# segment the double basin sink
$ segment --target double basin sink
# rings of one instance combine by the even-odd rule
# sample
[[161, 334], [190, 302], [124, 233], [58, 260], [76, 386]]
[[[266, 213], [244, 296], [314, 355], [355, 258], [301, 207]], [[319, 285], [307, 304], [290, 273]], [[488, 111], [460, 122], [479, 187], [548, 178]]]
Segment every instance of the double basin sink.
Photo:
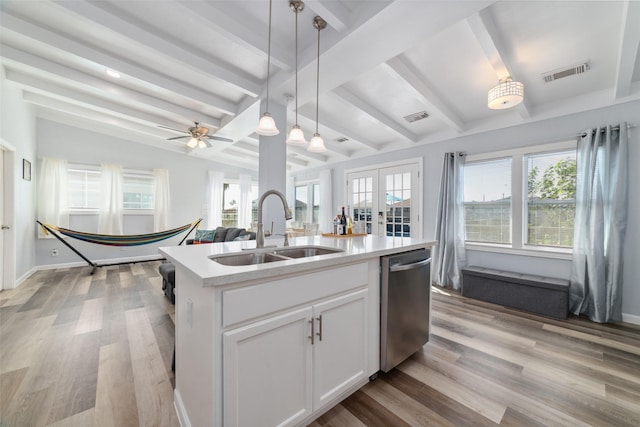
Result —
[[255, 249], [255, 250], [238, 253], [210, 256], [211, 260], [220, 264], [228, 266], [241, 266], [261, 264], [287, 260], [317, 256], [343, 252], [342, 249], [331, 248], [319, 246], [296, 246], [294, 247], [270, 248]]

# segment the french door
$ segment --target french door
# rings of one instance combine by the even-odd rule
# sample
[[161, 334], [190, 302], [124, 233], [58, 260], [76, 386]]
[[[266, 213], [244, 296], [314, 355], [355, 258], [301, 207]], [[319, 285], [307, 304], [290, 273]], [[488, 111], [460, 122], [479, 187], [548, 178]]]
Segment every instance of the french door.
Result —
[[421, 163], [412, 163], [347, 172], [347, 198], [350, 206], [352, 218], [356, 221], [364, 221], [367, 234], [383, 236], [406, 237], [421, 237], [420, 213], [421, 203], [421, 184], [420, 177]]

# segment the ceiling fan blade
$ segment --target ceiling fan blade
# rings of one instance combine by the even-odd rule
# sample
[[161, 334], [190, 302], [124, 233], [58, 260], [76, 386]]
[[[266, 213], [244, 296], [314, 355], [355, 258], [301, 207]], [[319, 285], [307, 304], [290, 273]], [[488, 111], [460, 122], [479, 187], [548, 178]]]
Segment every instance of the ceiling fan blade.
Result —
[[213, 135], [205, 135], [201, 137], [201, 138], [217, 140], [219, 141], [232, 143], [234, 141], [231, 139]]
[[167, 140], [176, 140], [181, 139], [188, 138], [192, 137], [189, 135], [184, 135], [186, 136], [182, 136], [167, 138]]
[[183, 130], [180, 130], [173, 128], [161, 125], [157, 125], [157, 127], [166, 129], [181, 133], [188, 133]]

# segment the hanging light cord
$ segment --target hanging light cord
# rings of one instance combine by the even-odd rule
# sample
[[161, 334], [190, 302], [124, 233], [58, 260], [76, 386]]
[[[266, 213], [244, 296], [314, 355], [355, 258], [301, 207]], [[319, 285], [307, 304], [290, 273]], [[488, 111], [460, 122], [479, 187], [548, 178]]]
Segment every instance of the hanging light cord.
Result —
[[295, 16], [295, 67], [296, 71], [295, 78], [295, 107], [296, 113], [295, 120], [295, 124], [298, 125], [298, 16], [299, 12], [294, 10]]
[[321, 29], [322, 28], [318, 27], [318, 31], [317, 52], [317, 76], [316, 99], [316, 122], [315, 133], [318, 134], [318, 121], [319, 99], [319, 83], [320, 61], [320, 33]]
[[272, 10], [272, 0], [269, 0], [269, 21], [268, 25], [269, 29], [268, 40], [268, 60], [267, 75], [266, 108], [266, 112], [270, 111], [269, 110], [269, 87], [270, 65], [271, 40]]

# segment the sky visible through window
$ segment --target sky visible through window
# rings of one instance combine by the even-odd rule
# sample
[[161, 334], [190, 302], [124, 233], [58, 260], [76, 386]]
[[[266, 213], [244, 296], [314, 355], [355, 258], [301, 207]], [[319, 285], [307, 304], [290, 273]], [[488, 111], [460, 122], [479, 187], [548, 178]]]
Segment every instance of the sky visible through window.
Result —
[[511, 159], [500, 159], [498, 160], [486, 161], [466, 164], [464, 168], [464, 202], [476, 202], [500, 200], [511, 196]]

